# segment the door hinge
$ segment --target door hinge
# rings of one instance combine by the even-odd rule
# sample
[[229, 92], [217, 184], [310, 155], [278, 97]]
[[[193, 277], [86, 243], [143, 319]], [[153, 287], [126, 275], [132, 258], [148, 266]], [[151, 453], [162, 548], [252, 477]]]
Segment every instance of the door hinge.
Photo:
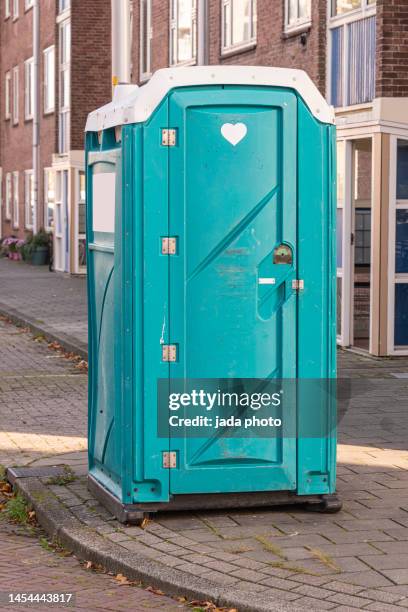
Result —
[[162, 237], [161, 242], [161, 253], [164, 255], [175, 255], [177, 252], [177, 238], [175, 237]]
[[171, 129], [165, 128], [161, 130], [161, 142], [162, 146], [173, 147], [171, 146], [176, 146], [176, 129]]
[[176, 452], [174, 451], [166, 451], [162, 453], [163, 461], [163, 468], [168, 469], [176, 468], [177, 466], [177, 459]]
[[163, 344], [162, 347], [162, 361], [165, 362], [173, 362], [177, 361], [177, 345], [175, 344]]
[[296, 291], [303, 291], [304, 289], [304, 280], [299, 279], [296, 279], [292, 280], [292, 289]]

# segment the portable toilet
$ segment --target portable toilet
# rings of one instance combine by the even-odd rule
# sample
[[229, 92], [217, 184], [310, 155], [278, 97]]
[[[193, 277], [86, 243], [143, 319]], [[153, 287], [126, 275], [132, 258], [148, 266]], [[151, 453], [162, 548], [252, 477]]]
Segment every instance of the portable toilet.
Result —
[[[158, 70], [146, 85], [117, 85], [112, 102], [89, 115], [86, 128], [88, 288], [89, 312], [89, 488], [122, 521], [139, 522], [146, 513], [170, 509], [268, 506], [280, 503], [302, 503], [311, 509], [334, 512], [342, 507], [335, 494], [335, 466], [336, 456], [335, 397], [330, 393], [312, 399], [298, 389], [299, 381], [333, 381], [336, 375], [335, 136], [334, 113], [304, 71], [266, 67], [208, 66]], [[254, 389], [257, 381], [272, 383], [278, 379], [292, 384], [292, 402], [285, 404], [283, 417], [290, 426], [270, 436], [249, 434], [235, 426], [224, 426], [206, 436], [169, 426], [169, 415], [176, 416], [160, 399], [174, 389], [216, 389], [223, 385]], [[180, 414], [191, 414], [184, 401]], [[240, 416], [252, 409], [240, 406]], [[208, 415], [209, 406], [198, 408]], [[319, 423], [311, 432], [310, 422]]]

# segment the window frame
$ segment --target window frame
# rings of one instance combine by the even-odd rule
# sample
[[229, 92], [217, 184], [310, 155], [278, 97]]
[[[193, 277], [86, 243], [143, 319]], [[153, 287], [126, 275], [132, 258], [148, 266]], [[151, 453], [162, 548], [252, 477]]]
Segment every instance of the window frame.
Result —
[[9, 19], [11, 15], [11, 11], [10, 0], [4, 0], [5, 5], [4, 3], [5, 16], [5, 20]]
[[[24, 171], [24, 192], [25, 224], [25, 228], [29, 230], [33, 230], [34, 220], [34, 188], [33, 179], [34, 177], [32, 168]], [[32, 216], [31, 223], [29, 221], [30, 211], [30, 207]]]
[[[58, 0], [58, 15], [62, 15], [71, 9], [71, 0]], [[66, 7], [65, 5], [66, 3]]]
[[[59, 22], [58, 67], [58, 92], [59, 96], [58, 119], [58, 150], [59, 154], [66, 154], [70, 148], [70, 122], [71, 100], [71, 21], [69, 17]], [[62, 31], [69, 26], [69, 41], [68, 50], [64, 58], [63, 40]], [[63, 96], [64, 78], [65, 73], [68, 80], [69, 94], [68, 104], [62, 105]]]
[[19, 65], [13, 67], [12, 72], [12, 106], [11, 110], [12, 118], [12, 123], [14, 126], [18, 125], [19, 121]]
[[284, 13], [284, 34], [293, 34], [309, 30], [312, 24], [312, 4], [311, 0], [307, 0], [309, 5], [309, 18], [299, 18], [299, 0], [297, 0], [297, 18], [295, 23], [291, 24], [289, 22], [289, 4], [290, 0], [285, 0]]
[[12, 186], [13, 188], [12, 179], [12, 173], [8, 171], [5, 175], [5, 219], [10, 222], [12, 218]]
[[[140, 81], [146, 81], [151, 77], [152, 73], [151, 59], [152, 53], [152, 41], [153, 37], [152, 18], [152, 0], [140, 0], [139, 5], [140, 13], [140, 67], [139, 71]], [[144, 48], [144, 21], [142, 17], [142, 13], [145, 9], [147, 13], [146, 23], [147, 22], [146, 44], [147, 42], [146, 48]], [[147, 72], [143, 72], [143, 65], [146, 59]]]
[[[43, 95], [44, 100], [43, 103], [43, 111], [45, 115], [50, 114], [55, 112], [55, 98], [56, 100], [55, 91], [55, 74], [56, 62], [55, 45], [51, 45], [43, 50], [43, 68], [44, 72]], [[49, 74], [48, 58], [53, 54], [53, 72], [51, 80]], [[52, 106], [47, 106], [48, 99], [48, 95], [50, 90], [50, 83], [52, 88], [52, 94], [53, 102]]]
[[11, 72], [10, 70], [5, 73], [5, 120], [9, 121], [11, 118], [11, 101], [12, 81]]
[[49, 188], [48, 190], [49, 182], [49, 175], [53, 173], [54, 179], [54, 205], [53, 209], [55, 214], [56, 189], [56, 175], [52, 167], [46, 167], [43, 172], [44, 180], [44, 226], [47, 231], [52, 231], [54, 226], [54, 216], [51, 224], [50, 221], [48, 212], [49, 204]]
[[389, 193], [388, 236], [389, 247], [388, 268], [388, 310], [389, 314], [388, 321], [388, 355], [408, 355], [408, 345], [395, 345], [395, 293], [397, 284], [408, 284], [408, 272], [396, 272], [396, 228], [397, 212], [400, 210], [408, 210], [408, 198], [398, 198], [397, 189], [397, 176], [398, 142], [403, 141], [408, 142], [407, 135], [394, 134], [390, 136], [390, 153], [389, 164], [390, 172], [389, 181], [390, 189]]
[[[245, 50], [250, 49], [255, 47], [257, 43], [257, 0], [250, 0], [251, 4], [250, 10], [251, 12], [250, 20], [251, 32], [250, 40], [237, 43], [232, 43], [233, 21], [233, 0], [220, 0], [221, 4], [221, 55], [226, 56]], [[230, 13], [230, 30], [228, 34], [228, 42], [226, 39], [226, 31], [225, 14], [228, 8]]]
[[[339, 28], [343, 28], [343, 44], [342, 55], [343, 69], [341, 77], [342, 85], [342, 105], [334, 107], [338, 109], [361, 106], [360, 104], [347, 105], [349, 90], [348, 79], [349, 71], [343, 68], [348, 65], [349, 41], [349, 28], [350, 24], [375, 16], [377, 7], [376, 3], [368, 5], [368, 0], [361, 0], [362, 4], [361, 8], [356, 9], [340, 15], [332, 16], [332, 8], [335, 0], [327, 0], [327, 10], [328, 18], [327, 22], [328, 42], [327, 46], [326, 71], [327, 76], [326, 83], [326, 88], [327, 98], [331, 103], [332, 73], [332, 30]], [[363, 102], [362, 106], [372, 105], [372, 102]]]
[[14, 230], [19, 228], [19, 171], [15, 171], [12, 173], [13, 177], [12, 181], [13, 185], [13, 211], [12, 216], [13, 226]]
[[16, 21], [19, 17], [19, 0], [12, 0], [13, 8], [13, 21]]
[[32, 120], [34, 115], [34, 58], [32, 57], [24, 61], [24, 104], [25, 120], [28, 121]]
[[[195, 65], [197, 61], [198, 44], [197, 43], [197, 0], [190, 0], [192, 4], [191, 31], [193, 44], [192, 47], [193, 51], [191, 59], [179, 61], [178, 56], [179, 39], [177, 35], [179, 28], [178, 24], [179, 20], [179, 0], [170, 0], [169, 5], [170, 9], [169, 26], [169, 67], [188, 66]], [[173, 56], [173, 35], [175, 31], [177, 44], [174, 56], [177, 60], [172, 62]]]
[[33, 6], [34, 0], [25, 0], [25, 12], [29, 11]]

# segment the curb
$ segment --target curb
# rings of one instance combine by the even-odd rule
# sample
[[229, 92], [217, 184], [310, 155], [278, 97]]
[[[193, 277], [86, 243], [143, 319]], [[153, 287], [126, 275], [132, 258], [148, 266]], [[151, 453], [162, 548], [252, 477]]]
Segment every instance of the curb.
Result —
[[300, 612], [301, 608], [287, 602], [274, 599], [255, 592], [245, 592], [235, 587], [224, 587], [216, 583], [158, 563], [139, 554], [135, 555], [112, 542], [108, 542], [99, 534], [76, 519], [48, 488], [36, 477], [15, 478], [14, 486], [26, 499], [35, 510], [38, 521], [51, 538], [57, 539], [65, 547], [74, 553], [79, 559], [96, 563], [115, 573], [121, 573], [131, 580], [139, 580], [163, 591], [169, 595], [183, 596], [193, 600], [210, 600], [220, 607], [236, 608], [240, 612]]
[[0, 302], [0, 315], [7, 317], [16, 325], [29, 328], [32, 333], [43, 335], [46, 340], [50, 342], [57, 342], [68, 352], [74, 353], [87, 361], [88, 359], [88, 352], [86, 344], [78, 344], [69, 337], [62, 334], [60, 335], [53, 332], [48, 328], [37, 323], [35, 319], [31, 319], [19, 311], [10, 307], [5, 304]]

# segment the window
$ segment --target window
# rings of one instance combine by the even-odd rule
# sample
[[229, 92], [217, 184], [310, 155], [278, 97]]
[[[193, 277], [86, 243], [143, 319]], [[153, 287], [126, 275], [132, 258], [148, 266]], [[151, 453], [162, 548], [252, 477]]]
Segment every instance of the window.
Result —
[[[330, 66], [330, 80], [329, 97], [332, 104], [337, 107], [367, 103], [373, 100], [375, 93], [375, 74], [376, 30], [375, 3], [368, 0], [338, 0], [333, 5], [333, 17], [329, 22], [331, 51]], [[349, 15], [346, 9], [354, 12]]]
[[196, 59], [197, 45], [197, 33], [196, 12], [196, 0], [171, 0], [170, 7], [171, 11], [170, 20], [170, 65], [193, 63]]
[[25, 0], [25, 9], [26, 11], [33, 7], [33, 0]]
[[55, 197], [55, 174], [49, 167], [44, 170], [44, 223], [46, 230], [52, 230], [54, 223]]
[[71, 4], [70, 0], [59, 0], [59, 13], [61, 13], [70, 8], [70, 4]]
[[332, 0], [332, 16], [336, 16], [341, 15], [357, 10], [376, 4], [376, 0]]
[[11, 118], [11, 107], [10, 103], [11, 93], [11, 73], [7, 72], [5, 76], [5, 119], [8, 120]]
[[65, 153], [69, 150], [70, 116], [70, 63], [71, 39], [70, 20], [68, 19], [60, 23], [59, 28], [59, 55], [60, 59], [59, 72], [59, 153]]
[[140, 5], [140, 77], [143, 81], [151, 75], [151, 58], [152, 36], [152, 0], [141, 0]]
[[44, 113], [52, 113], [55, 109], [55, 47], [52, 46], [44, 50]]
[[256, 0], [222, 0], [222, 50], [227, 51], [231, 49], [244, 47], [255, 43], [256, 39]]
[[33, 118], [34, 106], [34, 62], [33, 57], [25, 61], [25, 119], [29, 120]]
[[25, 225], [26, 229], [33, 229], [34, 213], [34, 185], [33, 170], [26, 170], [25, 173]]
[[13, 2], [13, 20], [17, 20], [19, 15], [19, 0], [12, 0]]
[[19, 226], [19, 172], [13, 172], [13, 226], [16, 230]]
[[285, 31], [288, 32], [310, 27], [311, 23], [311, 0], [285, 0]]
[[11, 173], [7, 173], [5, 179], [5, 216], [6, 220], [11, 220], [11, 214], [12, 192], [12, 177]]
[[5, 19], [7, 19], [9, 18], [11, 13], [10, 10], [10, 0], [5, 0]]
[[13, 124], [18, 124], [19, 118], [19, 67], [15, 66], [12, 71], [13, 79], [13, 95], [12, 114]]

